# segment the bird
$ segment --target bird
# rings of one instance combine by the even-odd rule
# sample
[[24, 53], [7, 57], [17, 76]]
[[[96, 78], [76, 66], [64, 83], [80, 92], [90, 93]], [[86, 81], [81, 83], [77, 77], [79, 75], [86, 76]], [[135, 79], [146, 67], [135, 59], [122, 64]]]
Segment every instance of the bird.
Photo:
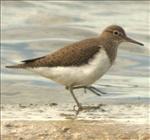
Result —
[[23, 62], [19, 64], [6, 66], [6, 68], [25, 69], [31, 71], [65, 86], [70, 92], [78, 108], [78, 111], [84, 109], [83, 105], [79, 102], [75, 95], [74, 90], [77, 89], [83, 88], [89, 90], [98, 95], [100, 95], [100, 93], [105, 94], [105, 92], [103, 92], [99, 89], [91, 85], [103, 76], [110, 68], [113, 65], [117, 55], [118, 46], [122, 43], [125, 42], [133, 43], [139, 45], [144, 46], [144, 44], [139, 42], [132, 39], [127, 36], [125, 31], [121, 26], [117, 25], [110, 25], [103, 30], [100, 35], [90, 38], [75, 42], [71, 44], [67, 45], [60, 49], [54, 52], [41, 57], [26, 60], [22, 61]]

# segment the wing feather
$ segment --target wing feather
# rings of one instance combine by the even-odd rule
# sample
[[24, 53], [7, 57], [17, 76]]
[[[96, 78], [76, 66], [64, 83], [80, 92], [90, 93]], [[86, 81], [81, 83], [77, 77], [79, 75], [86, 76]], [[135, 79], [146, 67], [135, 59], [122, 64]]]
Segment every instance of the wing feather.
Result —
[[98, 39], [94, 38], [90, 39], [88, 39], [78, 42], [74, 43], [59, 50], [53, 53], [42, 57], [27, 60], [21, 61], [25, 63], [13, 66], [6, 66], [9, 68], [19, 68], [36, 67], [48, 67], [65, 66], [79, 66], [88, 63], [89, 60], [99, 51], [101, 47], [99, 45]]

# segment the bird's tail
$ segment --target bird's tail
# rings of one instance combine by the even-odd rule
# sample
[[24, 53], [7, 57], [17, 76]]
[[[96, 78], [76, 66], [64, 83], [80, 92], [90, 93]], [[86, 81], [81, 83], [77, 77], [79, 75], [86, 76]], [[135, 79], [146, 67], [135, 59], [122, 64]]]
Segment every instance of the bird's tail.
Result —
[[24, 64], [20, 64], [16, 65], [6, 66], [6, 68], [15, 68], [13, 69], [17, 68], [15, 69], [21, 68], [25, 68]]

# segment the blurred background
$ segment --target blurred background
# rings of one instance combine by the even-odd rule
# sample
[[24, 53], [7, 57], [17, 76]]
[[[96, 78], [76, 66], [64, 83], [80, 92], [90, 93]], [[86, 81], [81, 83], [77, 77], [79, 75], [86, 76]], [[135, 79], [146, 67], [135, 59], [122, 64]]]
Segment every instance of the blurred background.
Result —
[[65, 46], [72, 42], [99, 35], [104, 28], [112, 24], [116, 24], [122, 26], [130, 37], [140, 42], [144, 43], [145, 46], [137, 46], [133, 44], [127, 44], [125, 43], [120, 46], [118, 52], [118, 57], [114, 65], [105, 76], [104, 76], [94, 85], [99, 87], [106, 92], [111, 93], [99, 98], [92, 94], [84, 94], [82, 90], [77, 96], [84, 102], [130, 103], [147, 103], [149, 99], [149, 49], [150, 45], [149, 42], [150, 38], [149, 29], [149, 21], [150, 17], [149, 2], [147, 1], [94, 1], [60, 1], [55, 2], [49, 1], [2, 1], [1, 25], [1, 75], [2, 81], [1, 85], [2, 103], [4, 104], [33, 103], [40, 104], [52, 102], [62, 103], [69, 103], [73, 101], [68, 91], [65, 90], [63, 86], [59, 85], [52, 81], [41, 77], [30, 72], [23, 70], [6, 69], [5, 66], [15, 64], [21, 60], [33, 58], [45, 55]]

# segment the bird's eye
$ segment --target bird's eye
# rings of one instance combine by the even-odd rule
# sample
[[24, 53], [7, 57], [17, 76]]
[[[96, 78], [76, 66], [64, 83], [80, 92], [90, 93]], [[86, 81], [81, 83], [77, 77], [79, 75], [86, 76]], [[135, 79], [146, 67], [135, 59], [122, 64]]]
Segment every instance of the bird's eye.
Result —
[[118, 36], [120, 35], [119, 31], [115, 30], [114, 32], [113, 30], [113, 35]]

